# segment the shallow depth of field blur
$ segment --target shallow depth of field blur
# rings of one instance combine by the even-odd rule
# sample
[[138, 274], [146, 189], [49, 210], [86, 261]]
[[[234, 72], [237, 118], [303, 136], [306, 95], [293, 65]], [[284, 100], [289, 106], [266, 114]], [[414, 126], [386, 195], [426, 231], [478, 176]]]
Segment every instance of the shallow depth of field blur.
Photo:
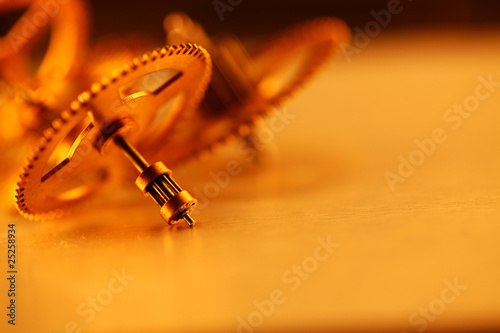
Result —
[[[334, 16], [344, 20], [352, 29], [353, 43], [343, 46], [318, 74], [257, 127], [261, 140], [253, 150], [241, 149], [242, 141], [235, 140], [208, 155], [174, 169], [174, 178], [200, 200], [194, 228], [166, 225], [152, 201], [140, 195], [130, 182], [103, 191], [82, 211], [59, 220], [33, 222], [24, 219], [15, 211], [13, 197], [22, 152], [28, 154], [27, 144], [2, 156], [0, 251], [7, 253], [7, 224], [16, 224], [18, 309], [16, 326], [9, 325], [4, 314], [0, 325], [9, 332], [337, 332], [491, 332], [500, 331], [500, 209], [500, 3], [495, 1], [340, 1], [162, 0], [129, 2], [112, 0], [88, 2], [91, 17], [89, 43], [101, 47], [143, 38], [159, 48], [166, 42], [162, 19], [171, 11], [183, 11], [202, 24], [207, 33], [232, 32], [247, 45], [256, 45], [276, 31], [314, 17]], [[7, 279], [1, 278], [2, 309], [9, 305]], [[0, 20], [0, 31], [4, 34], [17, 16], [13, 14]], [[11, 128], [5, 114], [0, 125], [5, 136]], [[228, 161], [238, 165], [238, 172], [228, 173]], [[0, 274], [7, 275], [6, 257]], [[277, 123], [280, 130], [267, 130]]]

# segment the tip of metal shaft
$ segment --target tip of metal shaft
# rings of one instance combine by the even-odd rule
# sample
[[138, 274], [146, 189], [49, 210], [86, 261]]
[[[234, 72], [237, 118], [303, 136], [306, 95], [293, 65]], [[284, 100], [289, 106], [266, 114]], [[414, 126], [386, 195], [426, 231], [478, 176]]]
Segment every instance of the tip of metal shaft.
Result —
[[196, 222], [189, 214], [185, 214], [183, 218], [186, 223], [191, 227], [193, 227]]

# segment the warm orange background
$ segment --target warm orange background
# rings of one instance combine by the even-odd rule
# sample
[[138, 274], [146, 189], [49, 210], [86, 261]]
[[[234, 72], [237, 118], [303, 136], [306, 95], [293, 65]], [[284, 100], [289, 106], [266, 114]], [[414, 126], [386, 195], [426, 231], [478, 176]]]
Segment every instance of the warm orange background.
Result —
[[[10, 332], [64, 332], [66, 323], [74, 321], [85, 332], [237, 332], [239, 317], [247, 319], [256, 309], [254, 301], [268, 300], [273, 289], [283, 290], [286, 300], [254, 330], [259, 332], [346, 331], [416, 332], [420, 326], [408, 322], [412, 313], [440, 298], [447, 279], [468, 287], [431, 322], [425, 332], [500, 330], [500, 241], [500, 149], [500, 86], [455, 130], [442, 118], [447, 109], [475, 93], [479, 75], [500, 81], [500, 30], [484, 29], [480, 30], [429, 30], [382, 33], [348, 63], [342, 54], [285, 107], [287, 112], [296, 116], [261, 153], [261, 164], [245, 162], [234, 143], [207, 160], [175, 171], [176, 179], [188, 189], [200, 189], [213, 180], [208, 173], [223, 170], [228, 160], [237, 159], [244, 168], [195, 216], [199, 222], [194, 229], [166, 227], [151, 200], [138, 196], [132, 185], [126, 184], [97, 198], [90, 209], [60, 221], [37, 223], [23, 220], [13, 209], [0, 211], [2, 248], [5, 252], [7, 223], [16, 223], [18, 247], [18, 313], [16, 329], [7, 326], [4, 314], [0, 326]], [[429, 138], [434, 128], [442, 128], [448, 138], [392, 193], [383, 175], [387, 171], [397, 173], [399, 154], [406, 158], [417, 148], [414, 141]], [[341, 244], [294, 292], [282, 276], [314, 254], [318, 237]], [[135, 276], [89, 324], [76, 312], [80, 304], [106, 290], [115, 270]], [[5, 301], [7, 286], [3, 277], [0, 292]], [[4, 258], [0, 269], [6, 271]]]

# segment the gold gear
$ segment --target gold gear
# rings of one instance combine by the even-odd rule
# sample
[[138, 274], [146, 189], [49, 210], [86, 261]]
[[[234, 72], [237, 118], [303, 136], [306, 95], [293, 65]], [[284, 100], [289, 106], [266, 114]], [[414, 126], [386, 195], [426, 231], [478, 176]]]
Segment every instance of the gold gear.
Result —
[[[81, 81], [77, 79], [82, 59], [86, 52], [88, 29], [88, 12], [85, 0], [58, 1], [10, 0], [0, 2], [0, 20], [3, 20], [3, 15], [18, 10], [26, 10], [0, 39], [0, 156], [1, 188], [12, 189], [7, 192], [13, 193], [16, 177], [24, 158], [43, 132], [71, 100], [75, 94], [82, 90]], [[50, 31], [46, 47], [40, 55], [39, 41], [45, 40], [46, 31]], [[9, 202], [8, 209], [15, 209], [10, 200], [0, 204], [4, 205]]]
[[[317, 18], [288, 28], [276, 35], [267, 42], [250, 53], [254, 68], [260, 75], [257, 82], [259, 92], [267, 97], [271, 104], [280, 103], [304, 84], [330, 59], [332, 55], [340, 49], [341, 44], [350, 42], [351, 36], [350, 30], [344, 21], [336, 18]], [[286, 81], [283, 72], [291, 67], [295, 70]], [[282, 81], [283, 85], [278, 85], [270, 90], [268, 85], [273, 85]]]
[[[34, 84], [34, 87], [42, 86], [52, 91], [64, 89], [64, 79], [72, 74], [77, 68], [86, 49], [86, 44], [88, 33], [88, 12], [86, 0], [73, 0], [63, 4], [57, 2], [51, 6], [41, 1], [29, 0], [12, 0], [7, 2], [0, 2], [0, 14], [9, 11], [27, 8], [26, 12], [11, 28], [5, 37], [0, 37], [0, 68], [3, 76], [6, 80], [25, 84]], [[51, 32], [48, 48], [34, 76], [30, 74], [31, 60], [29, 56], [32, 46], [49, 27]]]
[[[0, 122], [17, 117], [0, 136], [0, 154], [4, 154], [7, 147], [17, 146], [21, 151], [21, 141], [34, 142], [58, 115], [59, 111], [69, 103], [74, 95], [82, 90], [81, 81], [77, 79], [87, 45], [88, 25], [88, 13], [85, 0], [73, 0], [67, 3], [48, 2], [29, 0], [14, 0], [0, 3], [0, 15], [15, 10], [26, 9], [22, 16], [14, 23], [5, 36], [0, 37], [0, 80], [8, 87], [8, 91], [0, 93]], [[33, 60], [39, 56], [33, 48], [43, 36], [45, 30], [50, 30], [50, 36], [46, 50], [38, 66], [33, 68]], [[14, 159], [16, 164], [21, 162]]]
[[[138, 179], [140, 189], [150, 195], [162, 208], [162, 215], [170, 223], [182, 218], [190, 225], [195, 222], [188, 215], [196, 201], [184, 192], [170, 177], [171, 172], [165, 166], [151, 177], [151, 167], [123, 137], [128, 137], [134, 143], [145, 134], [154, 137], [160, 142], [166, 141], [166, 128], [172, 125], [180, 115], [193, 114], [207, 87], [211, 73], [211, 59], [207, 52], [199, 46], [182, 44], [162, 48], [134, 59], [108, 78], [104, 78], [82, 94], [51, 125], [26, 161], [18, 183], [15, 197], [18, 209], [25, 218], [36, 220], [59, 217], [71, 207], [85, 200], [108, 180], [112, 162], [102, 157], [106, 152], [106, 146], [113, 141], [121, 148], [141, 173]], [[155, 114], [169, 99], [181, 95], [180, 105], [163, 119], [159, 127]], [[66, 143], [69, 152], [59, 149]], [[143, 186], [145, 177], [149, 186]], [[164, 149], [157, 145], [154, 149]], [[55, 156], [55, 164], [50, 163]]]
[[168, 132], [167, 152], [182, 144], [183, 149], [163, 157], [171, 164], [202, 154], [237, 136], [246, 136], [250, 134], [250, 129], [260, 118], [273, 110], [301, 86], [306, 83], [342, 44], [350, 41], [350, 30], [344, 22], [335, 18], [324, 18], [316, 19], [288, 28], [254, 51], [247, 51], [235, 37], [226, 34], [211, 38], [203, 30], [201, 26], [182, 13], [173, 13], [166, 17], [164, 22], [168, 43], [191, 42], [205, 46], [213, 58], [214, 70], [211, 83], [196, 115], [184, 123], [182, 117]]

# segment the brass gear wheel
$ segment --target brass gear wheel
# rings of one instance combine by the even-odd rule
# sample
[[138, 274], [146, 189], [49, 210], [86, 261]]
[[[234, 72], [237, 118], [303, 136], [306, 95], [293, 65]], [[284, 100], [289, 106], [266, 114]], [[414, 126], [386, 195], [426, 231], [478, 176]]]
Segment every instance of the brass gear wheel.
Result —
[[[31, 220], [38, 220], [59, 217], [71, 207], [83, 201], [109, 180], [113, 159], [102, 157], [105, 153], [113, 154], [105, 147], [114, 139], [126, 137], [133, 142], [137, 142], [146, 135], [150, 138], [147, 146], [151, 149], [162, 149], [168, 134], [167, 129], [175, 125], [178, 118], [188, 119], [194, 115], [195, 110], [207, 87], [211, 73], [211, 59], [207, 52], [197, 45], [183, 44], [177, 46], [168, 46], [143, 55], [124, 65], [122, 69], [94, 84], [89, 91], [82, 92], [67, 110], [63, 111], [44, 134], [25, 163], [17, 187], [15, 198], [19, 212], [25, 217]], [[174, 108], [162, 120], [156, 117], [158, 109], [164, 107], [166, 102], [180, 95]]]
[[182, 13], [174, 13], [167, 16], [164, 22], [168, 43], [191, 42], [205, 46], [213, 58], [214, 70], [211, 83], [195, 117], [189, 121], [189, 126], [182, 126], [188, 129], [176, 133], [177, 127], [170, 129], [168, 146], [172, 148], [181, 145], [185, 148], [165, 157], [170, 164], [202, 154], [237, 136], [248, 136], [256, 122], [280, 105], [301, 86], [306, 83], [339, 48], [342, 43], [349, 43], [351, 37], [350, 30], [342, 20], [334, 18], [319, 18], [293, 26], [271, 38], [255, 50], [246, 50], [236, 37], [226, 34], [211, 38], [203, 30], [201, 26]]
[[[0, 40], [0, 81], [8, 88], [0, 93], [0, 122], [2, 126], [0, 137], [0, 155], [13, 147], [18, 151], [23, 151], [23, 144], [28, 142], [31, 146], [70, 101], [72, 97], [82, 89], [78, 75], [87, 46], [88, 24], [88, 12], [85, 0], [78, 0], [61, 3], [56, 1], [13, 0], [0, 2], [0, 16], [15, 10], [27, 9]], [[39, 54], [35, 47], [47, 30], [51, 31], [47, 47], [43, 54]], [[8, 162], [20, 165], [20, 160], [15, 158]], [[39, 64], [33, 69], [34, 59], [40, 60]], [[23, 156], [28, 152], [22, 152]]]
[[[51, 87], [51, 90], [62, 89], [64, 85], [64, 79], [72, 74], [79, 66], [86, 47], [88, 32], [88, 9], [85, 1], [81, 0], [70, 1], [66, 3], [58, 3], [48, 4], [41, 1], [29, 0], [12, 0], [0, 3], [0, 14], [10, 11], [26, 8], [25, 12], [10, 29], [6, 36], [0, 38], [0, 69], [6, 80], [10, 81], [35, 84], [36, 86]], [[33, 45], [39, 38], [44, 30], [51, 30], [50, 39], [47, 50], [34, 76], [30, 74], [31, 60], [29, 54]]]

